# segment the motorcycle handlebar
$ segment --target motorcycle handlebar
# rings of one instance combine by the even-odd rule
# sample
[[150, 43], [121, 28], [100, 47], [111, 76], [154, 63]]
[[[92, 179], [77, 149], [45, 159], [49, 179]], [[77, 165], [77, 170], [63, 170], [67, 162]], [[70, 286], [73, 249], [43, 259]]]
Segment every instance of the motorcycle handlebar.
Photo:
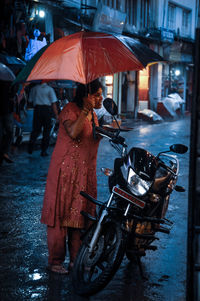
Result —
[[101, 127], [95, 127], [95, 128], [97, 132], [98, 133], [103, 135], [111, 139], [113, 143], [117, 144], [121, 144], [122, 146], [126, 146], [125, 142], [124, 144], [125, 138], [121, 137], [123, 136], [115, 135], [107, 130], [106, 130]]
[[175, 175], [176, 175], [176, 172], [175, 172], [168, 166], [163, 163], [160, 162], [159, 165], [165, 169], [169, 172]]
[[97, 132], [98, 133], [105, 135], [110, 138], [112, 139], [116, 136], [114, 134], [106, 130], [101, 127], [97, 127], [96, 125], [95, 129]]

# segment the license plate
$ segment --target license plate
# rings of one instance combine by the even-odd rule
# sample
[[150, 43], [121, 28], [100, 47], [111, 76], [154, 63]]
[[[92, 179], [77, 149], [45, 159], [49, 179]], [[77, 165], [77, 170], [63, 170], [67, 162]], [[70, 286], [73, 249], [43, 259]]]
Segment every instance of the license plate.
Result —
[[136, 206], [142, 209], [144, 208], [146, 203], [135, 197], [129, 194], [125, 191], [118, 187], [114, 186], [112, 191], [113, 191], [114, 194], [116, 194], [130, 202]]

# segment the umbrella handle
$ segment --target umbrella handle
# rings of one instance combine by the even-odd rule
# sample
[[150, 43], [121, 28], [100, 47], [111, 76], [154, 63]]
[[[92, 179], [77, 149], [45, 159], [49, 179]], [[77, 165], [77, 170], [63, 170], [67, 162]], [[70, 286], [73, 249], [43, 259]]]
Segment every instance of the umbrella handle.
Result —
[[96, 126], [94, 120], [94, 111], [92, 110], [91, 114], [92, 112], [92, 124], [93, 136], [94, 140], [97, 140], [96, 129], [95, 128]]

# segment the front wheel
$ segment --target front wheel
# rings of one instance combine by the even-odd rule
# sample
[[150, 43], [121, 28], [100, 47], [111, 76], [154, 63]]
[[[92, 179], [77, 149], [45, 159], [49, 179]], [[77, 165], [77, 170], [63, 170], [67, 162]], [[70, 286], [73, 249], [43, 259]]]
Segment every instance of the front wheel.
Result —
[[120, 227], [117, 223], [111, 222], [104, 224], [97, 242], [92, 253], [89, 253], [89, 244], [93, 235], [95, 228], [95, 224], [89, 229], [88, 233], [84, 239], [77, 256], [75, 262], [73, 270], [73, 285], [76, 293], [83, 296], [87, 296], [92, 295], [98, 292], [106, 286], [112, 278], [120, 265], [124, 255], [125, 249], [125, 241], [123, 233]]

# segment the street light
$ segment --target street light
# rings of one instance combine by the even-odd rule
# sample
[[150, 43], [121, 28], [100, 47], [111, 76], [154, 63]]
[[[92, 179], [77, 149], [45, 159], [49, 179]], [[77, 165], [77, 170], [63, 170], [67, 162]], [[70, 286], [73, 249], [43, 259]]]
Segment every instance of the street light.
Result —
[[175, 75], [178, 76], [179, 76], [181, 72], [179, 71], [181, 70], [177, 69], [175, 71]]
[[40, 18], [44, 18], [45, 14], [45, 11], [44, 10], [40, 10], [39, 12], [39, 16]]

